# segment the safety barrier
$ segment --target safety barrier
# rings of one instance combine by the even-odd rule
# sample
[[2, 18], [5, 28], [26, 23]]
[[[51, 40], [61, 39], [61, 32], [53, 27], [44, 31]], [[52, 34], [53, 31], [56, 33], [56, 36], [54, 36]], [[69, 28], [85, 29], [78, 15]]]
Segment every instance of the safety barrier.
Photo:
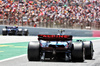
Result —
[[[62, 29], [65, 30], [64, 34], [67, 35], [71, 35], [79, 37], [100, 37], [100, 31], [84, 30], [74, 29]], [[54, 35], [58, 34], [58, 30], [61, 30], [61, 28], [57, 29], [58, 28], [46, 28], [32, 27], [18, 27], [24, 29], [25, 29], [25, 28], [29, 30], [29, 35], [32, 35], [37, 36], [39, 34], [47, 34], [51, 35], [52, 33]], [[0, 26], [0, 34], [2, 34], [2, 29], [6, 26]]]

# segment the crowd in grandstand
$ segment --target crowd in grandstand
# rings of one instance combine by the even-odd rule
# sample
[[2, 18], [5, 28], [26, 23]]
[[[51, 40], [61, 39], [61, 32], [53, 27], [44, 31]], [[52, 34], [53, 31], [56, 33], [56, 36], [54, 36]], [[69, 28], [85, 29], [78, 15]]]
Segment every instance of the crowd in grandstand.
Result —
[[38, 23], [43, 23], [43, 25], [46, 24], [46, 26], [51, 25], [52, 28], [52, 24], [57, 25], [62, 25], [66, 27], [69, 26], [81, 25], [85, 24], [89, 26], [92, 24], [90, 23], [99, 24], [100, 20], [100, 0], [41, 0], [25, 1], [16, 1], [14, 2], [10, 0], [6, 1], [4, 1], [0, 0], [0, 13], [2, 13], [2, 15], [1, 14], [0, 16], [4, 16], [2, 17], [5, 19], [7, 19], [8, 24], [15, 23], [13, 24], [22, 23], [22, 17], [27, 16], [27, 22], [24, 23], [29, 25], [33, 25], [31, 26], [38, 24], [39, 24], [38, 26], [40, 26], [40, 24]]

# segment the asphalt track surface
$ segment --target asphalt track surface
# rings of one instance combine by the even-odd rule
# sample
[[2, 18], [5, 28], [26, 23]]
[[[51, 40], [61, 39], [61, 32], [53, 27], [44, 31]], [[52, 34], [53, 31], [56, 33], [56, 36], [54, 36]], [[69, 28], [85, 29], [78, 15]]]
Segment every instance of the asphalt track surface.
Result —
[[[0, 66], [100, 66], [100, 43], [99, 45], [100, 41], [100, 40], [93, 40], [94, 52], [95, 50], [94, 55], [94, 56], [92, 60], [86, 60], [83, 62], [69, 62], [55, 61], [35, 61], [29, 62], [27, 58], [27, 54], [14, 58], [0, 61]], [[15, 37], [17, 36], [13, 37], [8, 36], [3, 38], [2, 36], [2, 39], [0, 39], [1, 41], [2, 40], [0, 43], [8, 43], [15, 42], [19, 42], [19, 41], [19, 40], [23, 40], [24, 41], [20, 41], [21, 42], [28, 41], [36, 41], [36, 38], [38, 37], [32, 37], [34, 36], [30, 37], [26, 37], [26, 39], [24, 36], [20, 37]], [[10, 40], [6, 40], [8, 37], [9, 39]], [[10, 39], [11, 38], [13, 38], [13, 41]], [[5, 40], [5, 41], [3, 40], [4, 38]]]

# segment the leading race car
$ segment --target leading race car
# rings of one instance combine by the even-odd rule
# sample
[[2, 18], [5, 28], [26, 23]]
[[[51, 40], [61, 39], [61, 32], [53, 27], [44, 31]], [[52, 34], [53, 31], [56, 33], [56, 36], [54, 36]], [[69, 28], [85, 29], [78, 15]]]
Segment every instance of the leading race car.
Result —
[[[68, 59], [74, 62], [77, 61], [82, 62], [86, 59], [91, 59], [93, 58], [93, 54], [94, 50], [93, 49], [93, 45], [92, 41], [85, 41], [85, 42], [81, 40], [78, 40], [75, 42], [72, 41], [72, 36], [70, 35], [63, 35], [59, 34], [61, 35], [38, 35], [38, 41], [40, 42], [29, 42], [28, 47], [28, 59], [29, 61], [33, 61], [42, 60], [40, 59], [44, 60], [48, 59], [52, 60], [56, 59], [54, 60], [64, 60]], [[61, 33], [63, 32], [62, 30]]]
[[10, 27], [4, 26], [6, 27], [2, 29], [2, 35], [23, 35], [27, 36], [28, 34], [28, 30], [26, 29], [23, 30], [17, 27], [17, 26]]

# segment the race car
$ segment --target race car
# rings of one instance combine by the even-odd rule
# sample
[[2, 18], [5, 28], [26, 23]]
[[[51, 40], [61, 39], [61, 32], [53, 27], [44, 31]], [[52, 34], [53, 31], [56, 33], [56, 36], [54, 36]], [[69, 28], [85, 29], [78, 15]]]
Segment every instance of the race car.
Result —
[[25, 29], [24, 30], [17, 27], [17, 26], [10, 27], [4, 26], [6, 27], [2, 29], [2, 35], [23, 35], [27, 36], [28, 35], [28, 31], [29, 30]]
[[65, 60], [67, 59], [73, 62], [78, 62], [76, 61], [80, 62], [84, 62], [85, 59], [92, 59], [93, 57], [93, 51], [94, 53], [93, 45], [92, 41], [85, 41], [85, 42], [81, 40], [78, 40], [74, 42], [72, 40], [72, 35], [38, 35], [38, 41], [40, 42], [29, 42], [28, 47], [28, 55], [27, 53], [28, 57], [28, 60], [31, 61], [48, 60], [46, 59], [53, 60]]

